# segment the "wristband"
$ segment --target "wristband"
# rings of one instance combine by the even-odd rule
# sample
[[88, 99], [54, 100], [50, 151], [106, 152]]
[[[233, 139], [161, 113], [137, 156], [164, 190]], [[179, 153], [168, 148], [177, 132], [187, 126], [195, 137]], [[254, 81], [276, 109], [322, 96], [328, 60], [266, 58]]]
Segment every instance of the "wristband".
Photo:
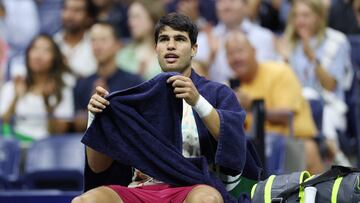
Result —
[[209, 115], [211, 112], [213, 108], [213, 107], [203, 96], [199, 95], [199, 98], [197, 102], [193, 107], [193, 109], [197, 112], [201, 119]]

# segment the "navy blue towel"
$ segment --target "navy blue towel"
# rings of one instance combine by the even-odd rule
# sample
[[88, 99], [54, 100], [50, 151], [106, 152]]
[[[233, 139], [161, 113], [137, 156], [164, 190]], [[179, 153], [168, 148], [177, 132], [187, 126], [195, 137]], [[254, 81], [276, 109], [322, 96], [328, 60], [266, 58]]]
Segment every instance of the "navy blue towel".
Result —
[[182, 153], [181, 118], [182, 114], [182, 101], [174, 96], [173, 88], [165, 81], [175, 73], [163, 73], [153, 79], [133, 88], [122, 91], [112, 93], [107, 98], [111, 103], [104, 111], [96, 116], [94, 121], [86, 132], [82, 140], [84, 144], [111, 157], [122, 164], [134, 167], [151, 176], [170, 185], [181, 186], [199, 184], [208, 184], [218, 189], [226, 202], [238, 202], [228, 194], [220, 180], [208, 170], [208, 164], [217, 164], [226, 173], [234, 175], [242, 173], [253, 179], [258, 179], [261, 171], [256, 154], [252, 149], [247, 150], [247, 143], [243, 127], [245, 115], [231, 90], [224, 86], [204, 79], [192, 71], [191, 78], [201, 94], [217, 109], [220, 117], [220, 137], [217, 142], [210, 134], [198, 115], [194, 112], [199, 134], [202, 158], [183, 158]]

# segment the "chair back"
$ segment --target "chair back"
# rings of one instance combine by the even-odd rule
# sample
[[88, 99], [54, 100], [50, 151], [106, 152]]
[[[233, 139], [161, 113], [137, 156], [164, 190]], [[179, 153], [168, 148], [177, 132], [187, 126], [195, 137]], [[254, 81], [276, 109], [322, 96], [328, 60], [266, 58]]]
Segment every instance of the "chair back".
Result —
[[25, 184], [27, 188], [34, 189], [50, 189], [73, 190], [82, 190], [83, 184], [83, 173], [85, 160], [84, 151], [84, 146], [81, 142], [81, 136], [77, 134], [72, 135], [58, 135], [34, 142], [28, 151], [25, 169]]
[[19, 174], [21, 151], [18, 141], [10, 137], [7, 138], [0, 136], [0, 188], [6, 188], [10, 187], [10, 182], [12, 182], [18, 179], [19, 175]]

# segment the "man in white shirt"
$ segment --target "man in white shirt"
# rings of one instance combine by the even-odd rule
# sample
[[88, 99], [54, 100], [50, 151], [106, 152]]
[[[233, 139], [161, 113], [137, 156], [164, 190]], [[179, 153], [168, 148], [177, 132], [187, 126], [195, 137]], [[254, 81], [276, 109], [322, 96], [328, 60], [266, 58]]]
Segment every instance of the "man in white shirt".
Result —
[[198, 43], [199, 45], [198, 53], [193, 59], [199, 64], [201, 68], [206, 70], [210, 79], [214, 81], [221, 82], [227, 81], [233, 74], [226, 59], [224, 44], [225, 35], [232, 30], [239, 30], [245, 33], [256, 49], [256, 56], [259, 61], [274, 60], [277, 58], [273, 43], [273, 34], [268, 30], [250, 22], [246, 17], [247, 0], [216, 0], [216, 9], [219, 20], [219, 22], [211, 31], [199, 33]]
[[65, 56], [71, 69], [76, 77], [86, 77], [96, 72], [96, 61], [92, 51], [91, 45], [91, 41], [89, 35], [87, 31], [93, 22], [95, 14], [95, 7], [91, 1], [83, 0], [65, 0], [64, 3], [62, 13], [62, 20], [63, 26], [62, 30], [55, 35], [54, 39], [58, 44], [62, 52]]

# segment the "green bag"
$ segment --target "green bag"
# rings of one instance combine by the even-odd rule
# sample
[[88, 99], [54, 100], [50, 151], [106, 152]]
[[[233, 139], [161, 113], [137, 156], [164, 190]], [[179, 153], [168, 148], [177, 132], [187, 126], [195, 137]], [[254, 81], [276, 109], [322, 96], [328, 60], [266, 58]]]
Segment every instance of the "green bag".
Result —
[[310, 175], [307, 171], [292, 173], [287, 175], [271, 176], [266, 180], [260, 182], [253, 187], [251, 195], [252, 202], [259, 203], [300, 203], [304, 202], [304, 188], [311, 186], [317, 188], [315, 203], [356, 203], [360, 202], [360, 169], [340, 166], [334, 166], [329, 170], [322, 174], [310, 177]]
[[[271, 203], [273, 198], [278, 196], [282, 192], [291, 188], [297, 186], [302, 183], [310, 177], [310, 173], [306, 171], [301, 172], [294, 172], [290, 174], [284, 175], [272, 175], [267, 179], [258, 183], [253, 186], [251, 193], [252, 202], [267, 203]], [[288, 198], [289, 202], [297, 202], [298, 199], [303, 199], [303, 188], [301, 188], [297, 195], [293, 195]]]

